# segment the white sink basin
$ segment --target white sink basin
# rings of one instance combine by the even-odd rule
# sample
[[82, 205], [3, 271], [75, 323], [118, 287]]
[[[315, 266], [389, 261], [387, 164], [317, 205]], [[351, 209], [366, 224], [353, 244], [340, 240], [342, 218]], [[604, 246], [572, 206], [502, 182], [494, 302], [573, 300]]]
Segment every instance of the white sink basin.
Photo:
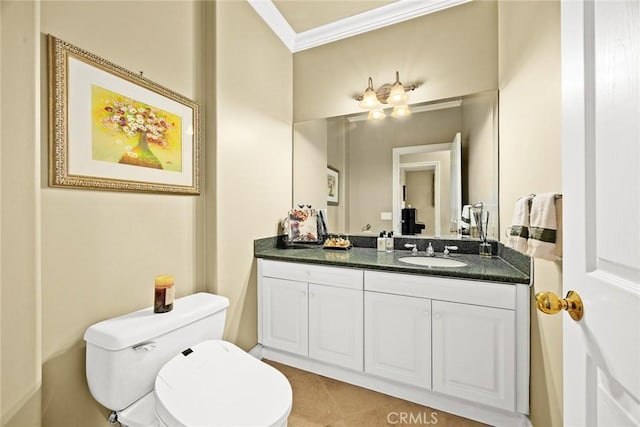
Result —
[[415, 265], [431, 267], [463, 267], [468, 265], [465, 262], [449, 258], [442, 258], [419, 256], [410, 256], [398, 258], [399, 261], [410, 264]]

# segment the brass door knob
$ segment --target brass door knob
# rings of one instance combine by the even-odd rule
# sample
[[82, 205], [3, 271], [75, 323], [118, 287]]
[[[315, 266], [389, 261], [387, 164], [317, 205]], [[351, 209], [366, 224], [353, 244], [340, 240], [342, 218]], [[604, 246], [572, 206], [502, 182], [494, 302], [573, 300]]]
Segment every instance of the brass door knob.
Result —
[[539, 310], [547, 314], [555, 314], [564, 309], [569, 312], [569, 314], [573, 320], [578, 321], [582, 319], [584, 311], [583, 303], [577, 292], [570, 290], [567, 294], [566, 298], [562, 299], [552, 292], [541, 292], [535, 295], [536, 305]]

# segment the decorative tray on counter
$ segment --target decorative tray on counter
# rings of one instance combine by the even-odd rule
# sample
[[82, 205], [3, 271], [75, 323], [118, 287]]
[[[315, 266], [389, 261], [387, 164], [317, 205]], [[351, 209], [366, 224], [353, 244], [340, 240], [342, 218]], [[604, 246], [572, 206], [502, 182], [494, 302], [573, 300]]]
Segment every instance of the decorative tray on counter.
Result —
[[323, 245], [323, 249], [336, 250], [346, 250], [351, 249], [352, 245], [348, 238], [344, 237], [336, 236], [329, 236], [325, 241]]

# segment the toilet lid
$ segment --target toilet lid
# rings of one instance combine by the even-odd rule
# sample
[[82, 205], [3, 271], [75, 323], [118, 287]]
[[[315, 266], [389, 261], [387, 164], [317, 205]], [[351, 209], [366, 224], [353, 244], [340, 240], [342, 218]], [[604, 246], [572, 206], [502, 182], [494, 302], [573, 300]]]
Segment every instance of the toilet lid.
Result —
[[170, 426], [273, 426], [283, 424], [290, 412], [292, 403], [292, 391], [289, 383], [282, 373], [255, 358], [229, 342], [217, 340], [211, 340], [199, 343], [177, 355], [163, 366], [155, 380], [156, 413], [160, 419]]

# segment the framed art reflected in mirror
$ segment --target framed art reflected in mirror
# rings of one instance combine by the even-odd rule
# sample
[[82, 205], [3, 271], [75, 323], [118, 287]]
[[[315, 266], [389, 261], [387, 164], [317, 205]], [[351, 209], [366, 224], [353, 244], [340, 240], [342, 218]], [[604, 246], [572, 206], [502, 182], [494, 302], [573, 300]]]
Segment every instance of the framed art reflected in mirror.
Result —
[[337, 206], [339, 203], [339, 185], [340, 175], [339, 170], [328, 165], [327, 168], [327, 204], [331, 206]]

